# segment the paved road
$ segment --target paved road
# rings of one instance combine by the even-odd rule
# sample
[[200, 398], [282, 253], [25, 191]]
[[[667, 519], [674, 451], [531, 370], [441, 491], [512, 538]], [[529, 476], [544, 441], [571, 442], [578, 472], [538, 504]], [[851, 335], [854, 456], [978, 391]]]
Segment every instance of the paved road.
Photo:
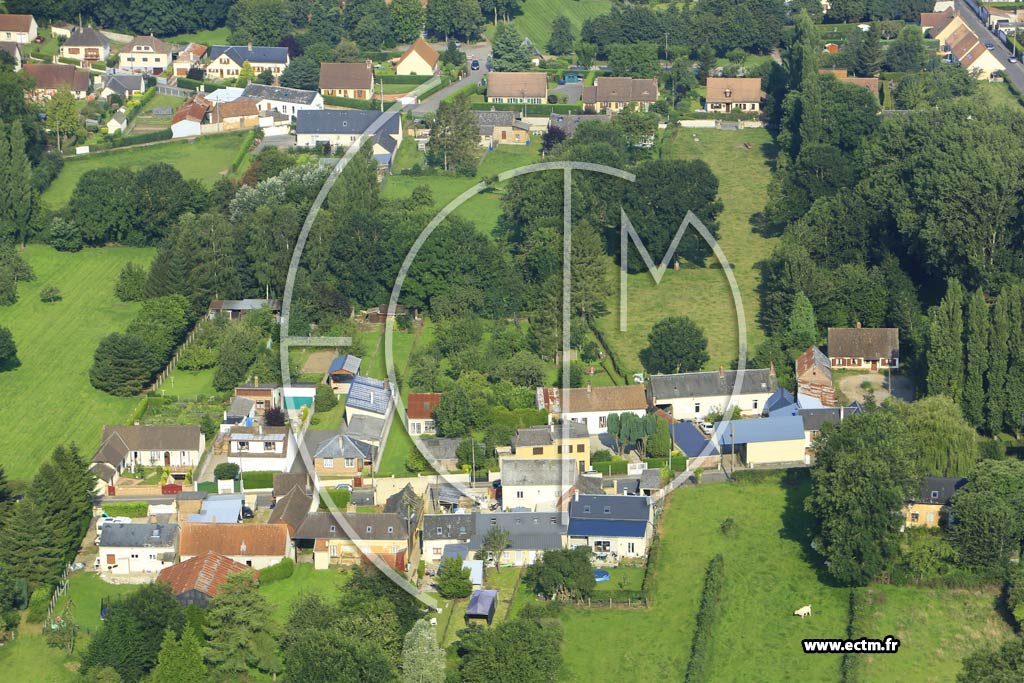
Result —
[[1011, 52], [1003, 44], [999, 38], [988, 29], [983, 21], [965, 2], [957, 1], [955, 5], [965, 23], [976, 33], [983, 44], [990, 42], [996, 44], [993, 52], [1003, 66], [1008, 80], [1021, 92], [1024, 92], [1024, 67], [1019, 63], [1009, 63]]
[[491, 47], [489, 43], [484, 42], [468, 45], [463, 45], [460, 49], [467, 55], [467, 59], [474, 58], [480, 61], [481, 68], [476, 71], [470, 71], [468, 77], [450, 85], [417, 104], [410, 107], [409, 111], [418, 115], [435, 112], [442, 100], [458, 90], [472, 83], [479, 83], [485, 76], [487, 72], [487, 66], [491, 53]]

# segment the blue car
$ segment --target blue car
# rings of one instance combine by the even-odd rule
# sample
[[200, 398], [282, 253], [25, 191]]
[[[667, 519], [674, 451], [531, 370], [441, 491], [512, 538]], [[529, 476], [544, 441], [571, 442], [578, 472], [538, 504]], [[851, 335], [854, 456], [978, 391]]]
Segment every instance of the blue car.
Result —
[[479, 70], [480, 66], [479, 60], [474, 59], [471, 63], [471, 70]]

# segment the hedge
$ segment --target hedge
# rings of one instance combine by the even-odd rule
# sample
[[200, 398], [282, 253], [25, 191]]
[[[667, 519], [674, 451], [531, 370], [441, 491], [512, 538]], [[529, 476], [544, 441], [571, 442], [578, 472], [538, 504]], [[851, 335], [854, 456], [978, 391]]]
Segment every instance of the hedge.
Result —
[[[578, 104], [525, 104], [525, 115], [532, 117], [545, 117], [553, 113], [562, 114], [583, 114], [583, 107]], [[471, 103], [471, 109], [477, 111], [489, 111], [493, 109], [497, 111], [511, 111], [520, 112], [524, 111], [524, 104], [498, 103], [486, 103]]]
[[252, 471], [252, 472], [242, 472], [242, 480], [243, 484], [246, 489], [268, 489], [273, 487], [273, 479], [275, 472], [271, 471]]
[[64, 64], [79, 66], [81, 65], [81, 60], [76, 59], [68, 57], [58, 57], [58, 62]]
[[109, 517], [124, 517], [137, 518], [146, 517], [148, 513], [148, 503], [144, 502], [126, 502], [124, 503], [112, 503], [103, 505], [103, 510]]
[[[687, 457], [682, 454], [672, 456], [672, 472], [679, 472], [685, 471], [687, 467]], [[649, 469], [663, 469], [668, 468], [668, 457], [664, 458], [647, 458], [646, 461]]]
[[249, 154], [251, 146], [255, 140], [257, 131], [256, 129], [252, 129], [248, 133], [230, 167], [230, 172], [233, 173], [239, 168]]
[[416, 75], [381, 75], [375, 79], [384, 84], [421, 84], [426, 82], [434, 76], [426, 75], [422, 76]]
[[198, 90], [201, 85], [203, 85], [203, 82], [187, 78], [188, 77], [178, 77], [176, 81], [176, 85], [180, 88], [187, 89]]
[[135, 106], [131, 107], [126, 114], [126, 122], [129, 123], [134, 120], [145, 106], [157, 95], [155, 87], [151, 87], [145, 91]]
[[628, 470], [628, 461], [621, 459], [608, 462], [604, 462], [592, 463], [592, 468], [606, 475], [626, 474]]
[[333, 96], [323, 96], [324, 102], [327, 105], [364, 110], [371, 110], [379, 108], [379, 101], [374, 99], [372, 100], [365, 100]]
[[685, 683], [702, 683], [711, 677], [710, 657], [713, 648], [714, 634], [721, 611], [721, 597], [725, 580], [723, 555], [718, 554], [710, 562], [706, 570], [704, 586], [696, 619], [696, 625], [690, 659], [685, 676]]
[[279, 562], [259, 571], [259, 580], [260, 584], [265, 585], [281, 580], [289, 578], [294, 574], [294, 563], [292, 559], [285, 557]]
[[[866, 594], [863, 590], [851, 589], [849, 595], [848, 612], [847, 639], [853, 640], [864, 636], [865, 625], [864, 621], [867, 604]], [[860, 683], [863, 667], [864, 657], [859, 653], [847, 652], [843, 654], [840, 666], [840, 683]]]
[[40, 587], [35, 589], [32, 593], [29, 601], [27, 619], [28, 623], [42, 623], [46, 617], [51, 595], [50, 589], [46, 587]]
[[117, 136], [110, 138], [110, 148], [117, 148], [127, 146], [143, 144], [172, 139], [173, 134], [170, 128], [133, 135], [121, 136]]
[[444, 88], [448, 87], [451, 83], [451, 77], [443, 76], [438, 84], [421, 93], [418, 97], [421, 101], [435, 94]]

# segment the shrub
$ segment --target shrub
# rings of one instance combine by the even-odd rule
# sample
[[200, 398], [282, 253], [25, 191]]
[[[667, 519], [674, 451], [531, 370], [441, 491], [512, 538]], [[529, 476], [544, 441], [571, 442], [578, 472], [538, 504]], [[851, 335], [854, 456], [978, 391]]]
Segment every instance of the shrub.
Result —
[[27, 619], [28, 623], [42, 623], [46, 617], [51, 595], [50, 588], [46, 587], [39, 587], [33, 591], [29, 601]]
[[40, 302], [49, 303], [60, 301], [62, 297], [60, 290], [55, 286], [51, 285], [43, 288], [40, 293]]
[[58, 216], [53, 219], [50, 229], [49, 236], [49, 244], [55, 249], [59, 251], [76, 252], [81, 250], [83, 246], [81, 231], [77, 225], [71, 221]]
[[145, 298], [145, 287], [148, 273], [145, 268], [132, 262], [128, 262], [121, 268], [115, 288], [115, 295], [121, 302], [140, 301]]
[[613, 455], [610, 450], [596, 450], [591, 455], [591, 463], [598, 463], [611, 462]]
[[714, 640], [714, 632], [721, 613], [721, 597], [725, 580], [723, 555], [718, 554], [710, 562], [706, 570], [704, 586], [696, 619], [695, 635], [692, 643], [691, 656], [684, 679], [686, 683], [699, 683], [709, 680], [711, 671], [710, 657]]
[[170, 140], [172, 137], [172, 132], [170, 128], [127, 136], [123, 135], [109, 138], [111, 147], [121, 147], [141, 144], [165, 140]]
[[273, 582], [290, 578], [294, 572], [294, 563], [292, 559], [286, 557], [277, 563], [260, 571], [259, 576], [259, 581], [262, 586]]
[[128, 503], [112, 503], [103, 505], [103, 511], [111, 517], [122, 517], [139, 518], [146, 517], [148, 513], [148, 504], [145, 502], [130, 502]]
[[722, 534], [730, 537], [735, 536], [737, 529], [735, 521], [732, 517], [728, 517], [721, 523], [720, 528]]
[[319, 384], [316, 388], [314, 404], [316, 412], [326, 412], [336, 407], [338, 403], [338, 399], [331, 387], [325, 384]]
[[240, 469], [238, 465], [233, 463], [221, 463], [215, 467], [214, 476], [216, 480], [232, 480], [237, 478]]
[[558, 104], [558, 97], [556, 94], [552, 93], [547, 96], [547, 100], [548, 104], [553, 105]]

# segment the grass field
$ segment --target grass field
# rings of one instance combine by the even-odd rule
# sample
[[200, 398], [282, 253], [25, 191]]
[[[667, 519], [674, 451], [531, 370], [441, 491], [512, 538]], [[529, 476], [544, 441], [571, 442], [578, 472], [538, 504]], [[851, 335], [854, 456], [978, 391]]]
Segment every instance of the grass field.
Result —
[[334, 601], [337, 591], [348, 582], [351, 574], [334, 569], [316, 572], [310, 564], [297, 564], [293, 575], [289, 578], [260, 586], [260, 591], [267, 599], [273, 609], [277, 624], [282, 625], [288, 617], [291, 605], [296, 598], [305, 593], [319, 593], [329, 601]]
[[85, 634], [94, 634], [101, 626], [100, 612], [103, 599], [126, 595], [134, 591], [138, 586], [127, 584], [111, 584], [104, 581], [94, 572], [79, 571], [71, 575], [68, 591], [59, 599], [54, 614], [60, 614], [69, 600], [71, 601], [71, 611], [77, 623]]
[[[138, 399], [113, 397], [90, 386], [88, 374], [99, 339], [114, 331], [124, 330], [139, 305], [119, 302], [112, 292], [121, 267], [130, 260], [147, 266], [155, 251], [151, 249], [125, 248], [86, 249], [75, 254], [58, 252], [47, 246], [30, 245], [23, 254], [35, 271], [37, 280], [19, 284], [19, 300], [15, 305], [0, 308], [0, 325], [10, 328], [17, 345], [21, 367], [0, 374], [0, 395], [4, 395], [3, 423], [17, 426], [0, 447], [0, 461], [11, 479], [32, 478], [40, 462], [61, 442], [76, 441], [87, 459], [98, 445], [103, 424], [118, 424], [128, 418]], [[39, 291], [50, 284], [59, 287], [64, 299], [50, 304], [39, 302]]]
[[219, 393], [213, 386], [213, 378], [216, 372], [214, 368], [194, 371], [185, 371], [176, 367], [160, 387], [167, 395], [176, 396], [180, 398], [193, 398], [199, 396], [212, 396]]
[[209, 46], [218, 45], [228, 45], [230, 30], [226, 25], [215, 29], [186, 34], [182, 34], [166, 38], [166, 41], [177, 44], [186, 44], [190, 42], [194, 42]]
[[[713, 484], [675, 491], [661, 521], [661, 548], [656, 565], [651, 610], [572, 609], [564, 611], [566, 677], [568, 681], [653, 680], [680, 680], [688, 661], [705, 566], [717, 552], [724, 555], [726, 575], [721, 621], [714, 635], [711, 665], [712, 681], [839, 681], [839, 657], [803, 657], [800, 642], [804, 638], [845, 638], [849, 589], [826, 585], [818, 558], [809, 547], [807, 532], [809, 518], [802, 505], [810, 487], [805, 478], [793, 487], [771, 482], [756, 484]], [[883, 637], [889, 633], [904, 641], [897, 655], [876, 656], [867, 663], [865, 681], [948, 681], [954, 679], [963, 652], [984, 640], [993, 644], [1013, 633], [992, 608], [996, 593], [936, 591], [886, 586], [870, 589], [885, 598], [874, 599], [865, 637]], [[718, 529], [726, 516], [735, 518], [737, 534], [725, 537]], [[808, 619], [793, 618], [793, 609], [810, 602], [815, 613]], [[614, 647], [593, 647], [599, 643], [614, 643]]]
[[134, 169], [160, 162], [167, 163], [178, 169], [186, 179], [198, 179], [210, 185], [225, 174], [234, 160], [246, 135], [244, 132], [203, 136], [193, 141], [178, 141], [76, 157], [67, 160], [62, 171], [41, 197], [42, 202], [51, 209], [59, 209], [67, 203], [80, 177], [88, 171], [103, 167], [126, 167]]
[[[566, 16], [571, 23], [575, 37], [579, 38], [581, 26], [586, 19], [608, 13], [613, 5], [609, 0], [525, 0], [521, 6], [521, 14], [514, 19], [515, 26], [524, 36], [529, 38], [541, 51], [546, 53], [546, 45], [550, 36], [552, 23], [560, 15]], [[493, 18], [486, 28], [488, 36], [493, 37]]]
[[[753, 264], [769, 256], [775, 241], [763, 238], [752, 231], [750, 218], [765, 207], [770, 171], [766, 153], [772, 141], [765, 129], [748, 129], [740, 131], [699, 130], [699, 142], [693, 142], [690, 131], [682, 129], [668, 133], [675, 136], [664, 141], [664, 153], [667, 158], [705, 159], [719, 180], [719, 195], [725, 209], [719, 217], [721, 246], [733, 267], [743, 302], [747, 332], [747, 356], [751, 355], [763, 336], [756, 323], [759, 304], [755, 289], [759, 278]], [[647, 272], [628, 276], [628, 329], [624, 332], [619, 332], [619, 291], [616, 285], [608, 302], [609, 314], [598, 319], [598, 324], [629, 375], [642, 370], [637, 353], [647, 345], [647, 336], [654, 323], [668, 315], [686, 315], [694, 319], [706, 332], [710, 359], [705, 367], [729, 366], [737, 356], [738, 345], [737, 320], [731, 293], [724, 272], [713, 257], [706, 268], [684, 267], [677, 271], [667, 270], [659, 286]], [[610, 266], [617, 280], [618, 263]], [[659, 263], [662, 255], [651, 255]]]
[[[424, 185], [430, 188], [433, 194], [434, 208], [438, 211], [464, 191], [483, 179], [511, 169], [541, 161], [538, 145], [521, 146], [499, 145], [495, 150], [486, 154], [480, 164], [476, 177], [471, 178], [442, 175], [393, 175], [388, 178], [382, 192], [382, 198], [399, 199], [408, 197], [417, 186]], [[501, 210], [501, 190], [497, 188], [482, 192], [465, 203], [453, 214], [471, 221], [483, 232], [492, 232]], [[423, 154], [415, 150], [412, 142], [407, 140], [401, 147], [398, 160], [402, 168], [408, 168], [417, 162], [424, 166]]]

